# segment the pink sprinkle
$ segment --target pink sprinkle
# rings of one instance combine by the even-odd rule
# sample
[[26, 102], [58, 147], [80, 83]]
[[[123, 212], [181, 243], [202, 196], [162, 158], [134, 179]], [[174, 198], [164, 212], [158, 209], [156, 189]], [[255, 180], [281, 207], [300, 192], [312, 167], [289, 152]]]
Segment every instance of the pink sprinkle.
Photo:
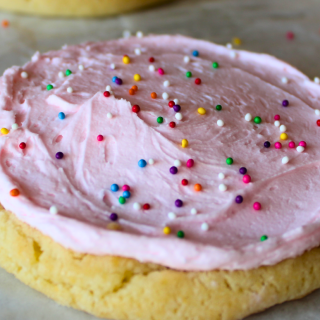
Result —
[[301, 146], [305, 148], [307, 147], [307, 145], [305, 141], [300, 141], [299, 144], [299, 146]]
[[274, 118], [274, 120], [278, 120], [276, 121], [280, 120], [280, 115], [275, 115]]
[[160, 75], [164, 75], [165, 72], [164, 71], [162, 68], [158, 68], [158, 72]]
[[123, 185], [122, 190], [125, 191], [130, 191], [130, 186], [126, 185]]
[[275, 145], [276, 150], [277, 149], [281, 149], [282, 148], [282, 144], [280, 142], [276, 142]]
[[295, 142], [294, 141], [290, 141], [288, 145], [290, 149], [291, 148], [295, 148]]
[[193, 167], [194, 163], [194, 160], [193, 159], [189, 159], [186, 164], [187, 167], [189, 168]]
[[103, 140], [103, 136], [102, 135], [98, 135], [97, 138], [98, 141], [102, 141]]
[[295, 34], [291, 31], [288, 31], [286, 34], [287, 39], [289, 40], [293, 40], [295, 38]]
[[256, 210], [260, 210], [261, 208], [261, 204], [259, 202], [255, 202], [253, 205], [253, 208]]
[[251, 182], [251, 176], [249, 175], [244, 175], [243, 178], [243, 182], [246, 183], [246, 184]]

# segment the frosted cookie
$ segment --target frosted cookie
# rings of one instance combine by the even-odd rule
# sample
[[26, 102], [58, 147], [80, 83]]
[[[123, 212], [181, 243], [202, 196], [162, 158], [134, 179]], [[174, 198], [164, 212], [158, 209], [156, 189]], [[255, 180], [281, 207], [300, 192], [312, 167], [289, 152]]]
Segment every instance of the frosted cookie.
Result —
[[26, 66], [9, 68], [1, 78], [0, 87], [0, 152], [0, 201], [5, 209], [1, 214], [1, 265], [20, 279], [58, 301], [103, 317], [123, 319], [177, 319], [190, 319], [237, 319], [283, 301], [300, 297], [320, 286], [318, 267], [320, 237], [318, 216], [319, 206], [319, 106], [320, 87], [294, 68], [270, 56], [234, 50], [203, 41], [177, 36], [149, 36], [71, 46], [41, 55], [37, 53]]

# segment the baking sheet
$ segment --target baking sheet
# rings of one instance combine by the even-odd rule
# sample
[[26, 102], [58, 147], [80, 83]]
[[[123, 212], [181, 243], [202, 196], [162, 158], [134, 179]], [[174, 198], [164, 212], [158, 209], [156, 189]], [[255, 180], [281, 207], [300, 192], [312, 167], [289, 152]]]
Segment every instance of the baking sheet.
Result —
[[[146, 33], [178, 33], [223, 44], [230, 42], [233, 37], [240, 37], [243, 43], [239, 48], [260, 52], [270, 53], [292, 64], [312, 78], [320, 75], [320, 64], [319, 60], [320, 44], [320, 0], [224, 0], [217, 1], [193, 0], [175, 1], [175, 2], [155, 8], [111, 18], [103, 19], [70, 20], [60, 19], [49, 19], [0, 13], [0, 20], [7, 19], [11, 23], [8, 28], [0, 28], [0, 73], [12, 65], [21, 65], [30, 59], [35, 51], [44, 52], [53, 49], [57, 49], [66, 44], [74, 44], [86, 41], [93, 41], [119, 38], [124, 30], [130, 30], [134, 32], [140, 30]], [[99, 319], [88, 314], [60, 306], [44, 296], [21, 283], [11, 275], [0, 269], [0, 320], [7, 320], [88, 320]], [[250, 317], [245, 320], [311, 320], [320, 319], [320, 291], [317, 291], [303, 299], [274, 307], [262, 313]], [[295, 39], [291, 41], [286, 39], [286, 31], [292, 31], [295, 35]]]

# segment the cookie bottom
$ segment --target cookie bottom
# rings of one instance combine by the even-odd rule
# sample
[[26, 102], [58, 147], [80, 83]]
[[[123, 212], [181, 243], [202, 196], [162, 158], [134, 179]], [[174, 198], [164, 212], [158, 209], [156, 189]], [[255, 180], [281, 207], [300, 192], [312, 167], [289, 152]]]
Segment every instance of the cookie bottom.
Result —
[[244, 271], [227, 271], [215, 270], [207, 272], [186, 272], [169, 269], [159, 265], [139, 262], [133, 259], [111, 256], [96, 256], [88, 254], [82, 254], [66, 249], [35, 229], [17, 219], [15, 215], [1, 208], [0, 213], [0, 266], [12, 273], [20, 280], [31, 287], [43, 293], [61, 304], [85, 311], [100, 317], [123, 320], [235, 320], [263, 310], [271, 306], [289, 300], [300, 298], [320, 287], [320, 248], [316, 248], [294, 259], [288, 259], [276, 265]]
[[91, 17], [111, 15], [117, 14], [133, 10], [163, 2], [170, 1], [168, 0], [79, 0], [56, 0], [52, 1], [42, 0], [0, 0], [0, 9], [37, 15], [52, 16], [86, 17]]

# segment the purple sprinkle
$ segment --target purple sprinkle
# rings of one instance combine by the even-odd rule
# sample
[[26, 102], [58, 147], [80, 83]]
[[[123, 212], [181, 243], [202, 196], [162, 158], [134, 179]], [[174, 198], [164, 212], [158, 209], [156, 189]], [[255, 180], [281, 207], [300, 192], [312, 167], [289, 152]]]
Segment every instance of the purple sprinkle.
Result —
[[109, 220], [116, 221], [118, 220], [118, 215], [115, 213], [111, 213], [109, 217], [111, 219]]
[[177, 167], [173, 166], [170, 168], [170, 173], [173, 174], [177, 174], [178, 170]]
[[178, 199], [175, 201], [175, 206], [178, 207], [182, 207], [183, 203], [182, 200]]
[[271, 145], [269, 141], [265, 141], [264, 144], [265, 149], [266, 148], [270, 148]]
[[173, 108], [175, 112], [179, 112], [181, 109], [180, 105], [174, 105]]
[[240, 195], [239, 195], [235, 198], [235, 202], [238, 204], [242, 203], [243, 201], [243, 197]]
[[64, 156], [65, 155], [61, 152], [57, 152], [55, 156], [57, 160], [58, 159], [62, 159]]
[[117, 85], [122, 85], [122, 83], [123, 83], [121, 78], [117, 78], [116, 77], [115, 82]]
[[282, 106], [287, 107], [289, 105], [289, 101], [287, 100], [283, 100], [282, 102]]
[[247, 173], [247, 169], [245, 167], [241, 167], [239, 170], [240, 174], [244, 174], [243, 175]]

